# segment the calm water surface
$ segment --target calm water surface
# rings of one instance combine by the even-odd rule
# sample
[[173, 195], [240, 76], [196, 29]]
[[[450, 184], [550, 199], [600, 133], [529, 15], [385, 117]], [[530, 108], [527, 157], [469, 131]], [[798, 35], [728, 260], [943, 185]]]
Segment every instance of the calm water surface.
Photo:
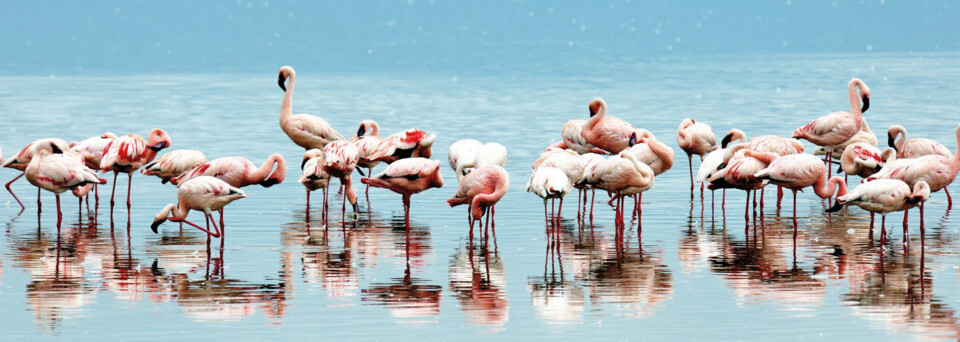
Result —
[[[360, 119], [376, 119], [387, 133], [415, 127], [438, 134], [434, 157], [445, 162], [449, 144], [464, 137], [499, 142], [508, 147], [511, 190], [497, 207], [497, 237], [470, 244], [464, 210], [444, 205], [458, 183], [448, 168], [443, 169], [446, 186], [414, 196], [408, 245], [399, 195], [377, 188], [362, 198], [358, 228], [342, 223], [336, 194], [329, 225], [319, 224], [316, 202], [308, 222], [303, 187], [296, 182], [299, 169], [291, 166], [285, 182], [271, 188], [249, 187], [248, 197], [227, 207], [227, 248], [207, 254], [202, 233], [167, 222], [157, 236], [148, 229], [154, 213], [175, 199], [175, 188], [136, 174], [130, 216], [121, 204], [111, 218], [103, 191], [98, 215], [64, 194], [65, 221], [58, 241], [52, 195], [44, 193], [43, 215], [37, 216], [36, 191], [23, 179], [12, 186], [29, 207], [22, 213], [8, 194], [0, 194], [0, 317], [3, 340], [103, 337], [127, 340], [165, 338], [329, 338], [419, 339], [599, 337], [603, 339], [723, 339], [728, 340], [817, 339], [898, 340], [960, 337], [956, 310], [960, 302], [958, 227], [940, 192], [927, 203], [925, 236], [920, 237], [918, 215], [912, 215], [909, 249], [904, 248], [900, 213], [888, 216], [889, 238], [884, 254], [879, 254], [879, 229], [870, 231], [869, 215], [854, 207], [826, 217], [826, 204], [808, 192], [799, 195], [800, 234], [794, 239], [788, 197], [783, 211], [776, 210], [775, 193], [768, 191], [762, 216], [745, 221], [743, 194], [731, 190], [724, 210], [709, 198], [689, 200], [686, 156], [675, 145], [674, 131], [685, 116], [711, 124], [719, 135], [736, 126], [750, 135], [784, 134], [820, 115], [847, 108], [846, 82], [855, 75], [869, 82], [874, 99], [867, 119], [882, 141], [887, 126], [902, 122], [913, 136], [933, 138], [953, 147], [960, 62], [955, 55], [772, 55], [653, 60], [612, 64], [572, 63], [561, 68], [538, 70], [489, 69], [466, 73], [350, 73], [300, 68], [293, 110], [322, 116], [345, 135], [353, 132]], [[209, 158], [239, 155], [260, 163], [271, 153], [282, 153], [294, 166], [303, 152], [282, 133], [277, 122], [282, 92], [277, 88], [275, 68], [256, 74], [194, 74], [4, 77], [0, 83], [0, 145], [8, 157], [31, 140], [49, 136], [78, 140], [105, 132], [146, 134], [152, 127], [164, 127], [173, 138], [173, 148], [202, 149]], [[566, 202], [559, 244], [547, 243], [540, 199], [523, 191], [530, 164], [545, 146], [557, 140], [564, 121], [588, 116], [586, 103], [596, 95], [606, 98], [610, 113], [645, 128], [675, 148], [678, 162], [643, 197], [642, 237], [634, 217], [619, 243], [613, 231], [613, 211], [598, 197], [593, 225], [578, 225], [573, 199]], [[0, 173], [5, 180], [17, 175], [8, 168]]]

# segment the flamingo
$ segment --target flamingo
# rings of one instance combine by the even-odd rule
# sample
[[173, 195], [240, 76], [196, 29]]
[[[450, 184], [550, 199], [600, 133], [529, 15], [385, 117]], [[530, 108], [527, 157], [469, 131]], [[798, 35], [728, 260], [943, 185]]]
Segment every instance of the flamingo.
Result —
[[[359, 208], [357, 202], [356, 195], [352, 187], [351, 175], [357, 165], [359, 158], [359, 154], [356, 146], [348, 141], [342, 140], [338, 140], [329, 144], [323, 149], [324, 155], [324, 160], [323, 167], [324, 171], [332, 177], [338, 178], [345, 189], [344, 194], [345, 199], [351, 203], [355, 214], [359, 214]], [[328, 209], [325, 206], [324, 213]], [[329, 191], [325, 188], [325, 192]]]
[[200, 164], [176, 177], [169, 180], [175, 185], [179, 185], [192, 178], [203, 176], [211, 176], [222, 180], [234, 187], [239, 188], [255, 184], [265, 187], [269, 187], [283, 182], [286, 172], [286, 162], [281, 154], [272, 154], [263, 162], [259, 168], [249, 160], [243, 157], [227, 157], [219, 158]]
[[548, 200], [553, 200], [560, 199], [560, 211], [562, 211], [562, 206], [563, 198], [569, 191], [571, 187], [571, 182], [565, 171], [555, 167], [547, 166], [542, 166], [535, 169], [528, 181], [526, 185], [527, 192], [531, 192], [542, 198], [544, 202], [544, 209], [545, 221], [558, 227], [560, 224], [560, 216], [559, 211], [555, 216], [555, 221], [551, 221], [547, 213], [547, 204]]
[[[372, 174], [372, 168], [378, 165], [380, 161], [371, 158], [383, 144], [383, 140], [379, 135], [379, 126], [374, 120], [363, 120], [360, 124], [357, 134], [350, 138], [350, 142], [354, 143], [358, 151], [358, 161], [357, 166], [361, 168], [368, 168], [368, 174]], [[369, 192], [369, 186], [367, 186], [365, 192], [367, 195]]]
[[[487, 208], [494, 206], [506, 193], [509, 187], [509, 176], [507, 172], [504, 168], [497, 165], [487, 165], [476, 169], [464, 177], [461, 181], [457, 191], [446, 203], [452, 207], [464, 204], [468, 204], [468, 206], [471, 242], [473, 235], [473, 223], [482, 218]], [[487, 227], [490, 224], [488, 215]]]
[[361, 178], [361, 182], [370, 186], [388, 189], [401, 195], [405, 214], [405, 226], [408, 237], [410, 230], [409, 217], [411, 196], [431, 188], [440, 188], [444, 185], [440, 171], [440, 161], [415, 157], [399, 160], [391, 164], [383, 171], [368, 178]]
[[[917, 182], [924, 181], [929, 185], [932, 193], [944, 189], [953, 182], [960, 170], [960, 133], [960, 125], [956, 130], [956, 135], [958, 152], [949, 157], [941, 155], [925, 155], [920, 157], [908, 159], [898, 159], [888, 162], [879, 172], [868, 178], [868, 180], [889, 178], [901, 180], [912, 186], [916, 186]], [[947, 191], [948, 209], [952, 207], [952, 199]], [[924, 206], [921, 202], [920, 209], [922, 226]]]
[[389, 164], [397, 160], [405, 158], [417, 157], [430, 158], [432, 155], [432, 145], [436, 138], [436, 134], [429, 134], [416, 128], [413, 128], [384, 138], [380, 148], [370, 158], [377, 160], [383, 161]]
[[[800, 140], [772, 135], [766, 135], [752, 138], [744, 149], [762, 152], [769, 152], [780, 156], [799, 153], [803, 153], [804, 149], [804, 145]], [[777, 207], [780, 208], [783, 193], [782, 187], [778, 186], [777, 197]], [[764, 191], [761, 187], [760, 192], [760, 206], [762, 212], [763, 204], [763, 195]]]
[[931, 139], [921, 138], [907, 139], [907, 131], [902, 125], [893, 125], [888, 130], [888, 145], [896, 150], [897, 153], [896, 158], [915, 158], [926, 155], [940, 155], [946, 157], [952, 157], [953, 153], [944, 145]]
[[799, 190], [812, 186], [815, 193], [819, 197], [827, 199], [833, 196], [836, 190], [837, 196], [842, 196], [847, 193], [846, 182], [840, 176], [834, 176], [828, 180], [827, 167], [819, 158], [809, 154], [793, 154], [779, 157], [775, 153], [750, 151], [749, 150], [744, 153], [769, 165], [753, 175], [758, 179], [763, 180], [768, 180], [773, 183], [792, 190], [794, 199], [793, 208], [793, 217], [795, 233], [797, 228], [796, 195]]
[[[725, 161], [727, 161], [732, 157], [732, 153], [729, 147], [730, 142], [735, 141], [746, 142], [746, 134], [741, 130], [735, 128], [730, 130], [726, 136], [721, 140], [721, 148], [710, 152], [704, 157], [698, 170], [696, 181], [702, 184], [708, 180], [715, 173], [726, 167]], [[725, 187], [722, 197], [723, 205], [725, 207]]]
[[165, 184], [172, 179], [181, 175], [193, 169], [197, 166], [206, 163], [207, 159], [201, 151], [195, 150], [177, 150], [165, 154], [158, 159], [146, 164], [140, 172], [145, 175], [153, 175], [161, 178], [161, 183]]
[[867, 178], [882, 169], [884, 161], [881, 156], [881, 151], [876, 147], [867, 143], [855, 143], [847, 146], [839, 159], [841, 164], [840, 171], [842, 171], [847, 175], [857, 175], [863, 178]]
[[600, 154], [611, 154], [608, 152], [598, 148], [590, 144], [583, 135], [583, 128], [587, 121], [585, 120], [570, 120], [562, 127], [562, 140], [550, 146], [551, 148], [569, 149], [579, 154], [593, 153]]
[[[625, 224], [623, 217], [623, 197], [641, 193], [652, 187], [654, 180], [654, 171], [647, 165], [637, 159], [633, 154], [623, 152], [619, 154], [594, 165], [584, 172], [576, 184], [581, 185], [589, 184], [616, 194], [617, 206], [617, 223], [621, 228]], [[639, 204], [634, 208], [638, 215], [642, 212]]]
[[[220, 232], [211, 212], [219, 210], [235, 200], [246, 197], [245, 193], [240, 189], [231, 185], [220, 179], [209, 176], [198, 176], [185, 181], [179, 185], [177, 190], [178, 204], [167, 204], [155, 217], [150, 229], [157, 234], [159, 225], [169, 219], [170, 221], [186, 223], [208, 234], [207, 243], [207, 249], [210, 250], [210, 237], [221, 237]], [[204, 212], [207, 223], [206, 229], [185, 219], [191, 210]], [[209, 226], [212, 221], [215, 230], [211, 231]]]
[[[86, 139], [70, 146], [70, 150], [80, 153], [84, 159], [86, 166], [94, 170], [98, 170], [104, 151], [111, 141], [118, 139], [113, 132], [104, 132], [101, 136], [97, 136]], [[95, 183], [84, 187], [87, 191], [79, 190], [75, 190], [74, 194], [82, 192], [86, 194], [92, 186], [95, 190], [95, 202], [97, 206], [99, 201], [98, 187]]]
[[279, 120], [281, 129], [287, 134], [294, 143], [306, 149], [323, 148], [332, 141], [345, 139], [322, 118], [308, 114], [292, 115], [292, 100], [295, 83], [295, 70], [289, 66], [282, 66], [279, 72], [278, 85], [285, 93], [282, 103], [281, 111]]
[[62, 215], [60, 204], [60, 194], [68, 190], [72, 190], [87, 184], [105, 184], [107, 180], [97, 177], [95, 172], [85, 165], [82, 157], [78, 154], [52, 153], [59, 151], [43, 148], [36, 150], [24, 172], [27, 179], [34, 186], [54, 193], [56, 198], [58, 221], [58, 234]]
[[[885, 215], [895, 211], [905, 211], [915, 207], [929, 198], [930, 192], [930, 186], [924, 181], [919, 181], [914, 185], [912, 193], [910, 186], [902, 180], [896, 179], [879, 179], [860, 184], [845, 195], [837, 197], [837, 204], [826, 211], [835, 212], [846, 205], [854, 205], [871, 212], [871, 216], [875, 213], [880, 213], [882, 217], [881, 224], [881, 239], [885, 240], [886, 233], [885, 228]], [[880, 245], [884, 245], [886, 241], [882, 241]]]
[[591, 116], [582, 127], [581, 135], [588, 144], [594, 146], [599, 149], [612, 153], [618, 153], [629, 147], [628, 140], [631, 133], [637, 130], [636, 127], [620, 119], [606, 115], [606, 104], [604, 100], [600, 98], [594, 98], [588, 106]]
[[631, 133], [628, 143], [630, 147], [623, 151], [633, 155], [639, 160], [651, 167], [655, 175], [659, 175], [665, 172], [671, 168], [674, 162], [674, 150], [667, 145], [660, 142], [648, 131], [644, 129], [640, 129], [636, 132]]
[[[12, 183], [24, 176], [24, 172], [32, 159], [41, 149], [56, 154], [61, 154], [70, 148], [67, 142], [61, 139], [53, 138], [37, 139], [25, 147], [15, 156], [8, 159], [3, 163], [3, 167], [16, 169], [22, 172], [6, 184], [5, 187], [21, 207], [21, 211], [26, 208], [23, 204], [11, 189]], [[40, 192], [38, 188], [38, 212], [40, 209]]]
[[111, 214], [115, 201], [114, 202], [117, 175], [121, 172], [128, 174], [128, 183], [127, 204], [128, 214], [131, 204], [130, 196], [133, 172], [154, 159], [159, 151], [171, 145], [171, 140], [169, 136], [164, 130], [157, 128], [150, 131], [147, 141], [137, 134], [129, 134], [118, 138], [108, 144], [104, 151], [99, 168], [101, 172], [114, 171], [113, 189], [111, 195]]
[[873, 146], [877, 146], [878, 141], [876, 136], [870, 129], [866, 119], [864, 117], [860, 130], [852, 137], [843, 143], [832, 146], [817, 146], [813, 151], [813, 155], [825, 155], [829, 151], [831, 154], [831, 158], [836, 159], [840, 159], [847, 146], [858, 143], [865, 143]]
[[[310, 196], [310, 192], [320, 189], [324, 189], [328, 188], [330, 175], [325, 172], [323, 168], [323, 159], [324, 155], [322, 150], [318, 149], [312, 149], [305, 152], [302, 165], [303, 172], [299, 179], [300, 182], [306, 189], [307, 214], [309, 218]], [[327, 200], [325, 191], [324, 196], [324, 209], [326, 206]]]
[[[576, 186], [575, 184], [581, 177], [585, 168], [587, 163], [598, 158], [601, 162], [603, 158], [596, 154], [590, 153], [579, 155], [575, 151], [568, 149], [551, 148], [541, 154], [540, 158], [533, 163], [532, 168], [535, 171], [541, 168], [547, 167], [559, 169], [564, 173], [571, 186]], [[588, 186], [578, 187], [578, 220], [580, 219], [581, 211], [581, 203], [580, 198], [584, 195], [583, 192]]]
[[[870, 92], [869, 88], [861, 79], [854, 78], [848, 84], [848, 93], [851, 108], [850, 112], [835, 112], [821, 117], [802, 127], [797, 128], [792, 134], [792, 138], [806, 139], [819, 146], [831, 146], [838, 145], [847, 141], [860, 131], [863, 121], [863, 114], [869, 108]], [[831, 159], [831, 154], [826, 154], [825, 161], [829, 163]]]
[[477, 152], [484, 146], [483, 143], [475, 139], [462, 139], [453, 143], [450, 147], [448, 153], [448, 163], [455, 172], [459, 182], [466, 173], [464, 170], [467, 165], [475, 165]]
[[749, 221], [749, 214], [750, 192], [761, 188], [767, 183], [759, 179], [752, 177], [755, 173], [767, 167], [767, 163], [758, 159], [745, 154], [740, 150], [745, 150], [748, 145], [747, 143], [740, 143], [727, 148], [725, 153], [723, 163], [727, 166], [715, 172], [708, 179], [709, 182], [708, 189], [713, 190], [720, 188], [724, 189], [729, 188], [744, 190], [746, 194], [745, 220]]
[[[692, 167], [692, 155], [699, 155], [702, 164], [705, 154], [718, 149], [716, 138], [711, 127], [705, 123], [701, 122], [697, 122], [691, 118], [686, 118], [679, 125], [676, 135], [677, 141], [680, 147], [688, 156], [688, 163], [690, 178], [691, 200], [693, 199], [694, 181], [694, 177]], [[701, 182], [701, 196], [703, 192], [703, 185]]]

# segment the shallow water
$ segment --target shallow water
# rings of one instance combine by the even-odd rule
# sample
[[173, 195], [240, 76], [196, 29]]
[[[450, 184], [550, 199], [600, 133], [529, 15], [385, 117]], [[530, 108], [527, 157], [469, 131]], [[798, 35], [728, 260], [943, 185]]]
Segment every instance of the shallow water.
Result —
[[[439, 135], [433, 154], [445, 164], [449, 144], [466, 137], [507, 145], [512, 189], [496, 208], [496, 238], [469, 242], [464, 209], [445, 206], [458, 183], [449, 168], [442, 169], [446, 186], [414, 196], [408, 244], [399, 195], [371, 188], [368, 200], [362, 196], [359, 227], [341, 223], [340, 196], [333, 195], [329, 226], [322, 225], [316, 195], [308, 223], [303, 188], [296, 181], [301, 149], [288, 140], [276, 123], [282, 95], [273, 69], [257, 74], [195, 74], [5, 77], [0, 82], [0, 145], [8, 157], [30, 141], [52, 135], [76, 141], [106, 131], [144, 134], [157, 126], [171, 134], [174, 148], [202, 149], [209, 158], [240, 155], [259, 163], [271, 153], [281, 153], [292, 163], [285, 182], [270, 188], [247, 187], [248, 197], [226, 207], [227, 238], [223, 252], [214, 247], [209, 263], [202, 233], [167, 222], [157, 236], [148, 230], [154, 213], [175, 199], [175, 188], [135, 174], [129, 219], [122, 195], [111, 218], [107, 191], [102, 191], [96, 219], [68, 193], [62, 198], [65, 217], [58, 241], [53, 196], [44, 192], [43, 214], [38, 218], [35, 190], [23, 179], [12, 186], [28, 207], [22, 214], [9, 194], [0, 195], [0, 219], [7, 222], [0, 237], [0, 325], [5, 339], [73, 338], [151, 339], [157, 336], [232, 338], [294, 338], [459, 339], [467, 336], [545, 339], [566, 336], [630, 339], [870, 339], [957, 338], [958, 232], [940, 192], [926, 204], [925, 236], [920, 237], [918, 215], [911, 215], [908, 252], [902, 245], [901, 214], [889, 215], [886, 253], [878, 254], [880, 228], [870, 231], [869, 214], [853, 207], [827, 217], [826, 204], [809, 192], [798, 195], [799, 234], [794, 240], [788, 196], [778, 212], [774, 192], [768, 191], [762, 216], [745, 221], [743, 193], [730, 191], [724, 211], [719, 198], [712, 208], [710, 194], [690, 202], [686, 156], [675, 146], [674, 131], [685, 116], [711, 124], [718, 135], [735, 126], [750, 135], [784, 134], [820, 115], [847, 107], [845, 84], [853, 76], [863, 78], [874, 92], [867, 118], [881, 141], [889, 124], [903, 123], [913, 136], [932, 138], [953, 147], [960, 62], [953, 54], [866, 55], [776, 55], [656, 59], [609, 64], [571, 63], [554, 69], [506, 71], [494, 68], [463, 73], [318, 73], [316, 69], [300, 70], [293, 110], [322, 116], [344, 134], [351, 134], [361, 119], [376, 119], [385, 133], [416, 127]], [[578, 226], [574, 194], [565, 203], [559, 244], [548, 243], [540, 199], [523, 191], [531, 163], [545, 146], [555, 141], [565, 120], [586, 117], [589, 99], [604, 96], [612, 114], [649, 130], [676, 150], [676, 163], [643, 197], [642, 236], [632, 217], [622, 240], [614, 236], [612, 211], [598, 195], [593, 225]], [[6, 168], [1, 177], [11, 179], [16, 172]]]

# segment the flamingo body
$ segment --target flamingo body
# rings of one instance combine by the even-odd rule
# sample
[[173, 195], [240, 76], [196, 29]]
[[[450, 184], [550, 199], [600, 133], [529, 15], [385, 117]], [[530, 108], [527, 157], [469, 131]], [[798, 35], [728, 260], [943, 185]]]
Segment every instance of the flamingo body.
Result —
[[194, 168], [199, 165], [206, 163], [207, 159], [201, 151], [195, 150], [177, 150], [165, 154], [158, 159], [146, 164], [141, 171], [144, 175], [153, 175], [159, 177], [164, 184], [168, 182], [173, 178], [177, 177]]

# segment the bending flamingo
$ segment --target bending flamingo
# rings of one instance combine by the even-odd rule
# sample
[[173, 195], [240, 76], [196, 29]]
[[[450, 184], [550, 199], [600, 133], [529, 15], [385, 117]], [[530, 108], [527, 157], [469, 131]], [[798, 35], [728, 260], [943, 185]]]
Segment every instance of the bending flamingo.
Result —
[[361, 182], [370, 186], [388, 189], [401, 195], [405, 214], [405, 225], [408, 236], [410, 231], [409, 218], [411, 196], [431, 188], [440, 188], [444, 185], [440, 172], [440, 161], [423, 158], [407, 158], [392, 163], [383, 171], [376, 175], [366, 178], [362, 178]]
[[[246, 197], [245, 193], [241, 190], [228, 184], [222, 180], [209, 176], [199, 176], [185, 181], [179, 185], [177, 193], [178, 203], [165, 206], [155, 217], [154, 221], [151, 225], [151, 229], [154, 233], [158, 233], [158, 226], [167, 220], [186, 223], [208, 234], [207, 243], [207, 249], [210, 250], [210, 237], [220, 237], [221, 233], [211, 212], [220, 210], [225, 206], [235, 200]], [[206, 229], [185, 219], [191, 210], [204, 212], [207, 223]], [[209, 229], [211, 222], [214, 226], [213, 232]]]
[[[572, 150], [568, 149], [548, 148], [548, 150], [542, 153], [539, 159], [533, 163], [534, 176], [538, 174], [536, 170], [549, 167], [558, 169], [564, 173], [565, 177], [572, 187], [580, 179], [587, 162], [591, 160], [595, 156], [603, 160], [599, 155], [590, 153], [581, 156]], [[585, 185], [581, 187], [578, 185], [578, 223], [581, 216], [581, 206], [583, 202], [580, 200], [584, 195], [583, 191], [589, 186]], [[532, 184], [528, 182], [528, 192], [531, 192], [529, 185]]]
[[612, 153], [618, 153], [629, 147], [628, 142], [630, 134], [638, 128], [620, 119], [606, 115], [606, 104], [604, 100], [600, 98], [596, 98], [590, 102], [588, 107], [591, 115], [590, 119], [583, 125], [581, 134], [588, 144], [594, 146], [599, 149]]
[[371, 158], [375, 160], [383, 161], [389, 164], [399, 159], [417, 157], [430, 158], [432, 155], [432, 145], [436, 138], [436, 134], [428, 134], [421, 130], [415, 128], [394, 134], [384, 138], [381, 146]]
[[[590, 184], [595, 187], [603, 189], [616, 194], [617, 206], [617, 224], [620, 230], [625, 226], [623, 205], [625, 196], [639, 194], [652, 187], [654, 180], [654, 172], [648, 165], [641, 162], [633, 154], [621, 152], [621, 153], [596, 164], [584, 172], [577, 184], [581, 185]], [[642, 211], [642, 207], [639, 204], [634, 208], [639, 218]]]
[[[806, 139], [819, 146], [833, 146], [846, 142], [861, 130], [863, 119], [863, 114], [869, 107], [870, 101], [870, 91], [864, 82], [854, 77], [848, 84], [848, 93], [851, 108], [850, 112], [835, 112], [819, 118], [804, 126], [794, 130], [792, 138]], [[827, 154], [825, 161], [829, 163], [832, 154]]]
[[726, 166], [711, 175], [708, 179], [709, 182], [708, 189], [712, 190], [732, 188], [746, 191], [745, 221], [749, 221], [750, 201], [750, 192], [754, 191], [754, 199], [756, 199], [756, 191], [762, 188], [767, 183], [753, 176], [757, 172], [768, 166], [767, 162], [761, 160], [750, 156], [740, 151], [745, 149], [748, 144], [742, 143], [727, 147], [723, 162]]
[[867, 178], [880, 170], [884, 165], [884, 161], [881, 156], [881, 151], [876, 147], [867, 143], [856, 143], [847, 146], [841, 156], [840, 161], [841, 166], [839, 171], [843, 171], [846, 181], [846, 175], [857, 175], [863, 178]]
[[[82, 156], [85, 162], [86, 166], [94, 170], [98, 170], [106, 147], [118, 137], [113, 133], [107, 132], [99, 136], [92, 137], [75, 144], [71, 144], [70, 150], [77, 152]], [[97, 183], [82, 187], [88, 191], [73, 191], [75, 195], [81, 192], [85, 194], [89, 192], [91, 186], [94, 190], [96, 207], [99, 202], [98, 186]]]
[[767, 152], [748, 151], [744, 153], [751, 157], [756, 158], [768, 164], [768, 166], [753, 175], [758, 179], [765, 180], [792, 190], [794, 199], [793, 217], [795, 232], [797, 228], [796, 195], [799, 190], [812, 186], [816, 195], [822, 198], [828, 199], [833, 196], [836, 190], [837, 196], [842, 196], [847, 193], [846, 184], [842, 177], [836, 176], [828, 179], [827, 168], [819, 158], [809, 154], [794, 154], [782, 156]]
[[[373, 158], [379, 149], [383, 144], [383, 140], [379, 135], [379, 126], [374, 120], [363, 120], [360, 124], [357, 134], [349, 139], [355, 145], [358, 151], [358, 160], [357, 167], [369, 169], [367, 174], [372, 174], [372, 168], [378, 165], [380, 161]], [[366, 186], [365, 194], [369, 192], [369, 186]]]
[[58, 220], [58, 234], [62, 217], [60, 202], [60, 194], [66, 191], [75, 189], [88, 184], [105, 184], [106, 180], [97, 177], [94, 171], [86, 167], [80, 155], [71, 155], [60, 153], [52, 154], [50, 149], [37, 149], [24, 173], [27, 179], [34, 186], [54, 193], [56, 197]]
[[169, 135], [163, 130], [158, 128], [152, 130], [148, 136], [148, 140], [144, 140], [141, 136], [134, 134], [128, 134], [110, 142], [105, 149], [99, 168], [101, 172], [114, 171], [113, 189], [110, 202], [112, 211], [114, 204], [117, 174], [121, 172], [128, 174], [128, 182], [127, 205], [128, 213], [131, 206], [130, 196], [131, 192], [132, 174], [142, 166], [154, 159], [159, 151], [172, 145]]
[[[323, 168], [323, 151], [319, 149], [312, 149], [305, 152], [302, 165], [302, 174], [299, 179], [300, 183], [306, 188], [306, 194], [307, 210], [306, 208], [307, 217], [309, 220], [310, 204], [310, 193], [315, 190], [322, 189], [326, 190], [329, 184], [330, 175], [325, 172]], [[323, 207], [321, 208], [326, 208], [327, 201], [326, 194], [324, 190]]]
[[906, 211], [929, 199], [930, 187], [925, 181], [918, 181], [911, 191], [909, 184], [897, 179], [880, 179], [860, 184], [845, 195], [837, 197], [837, 204], [827, 212], [836, 212], [845, 205], [855, 205], [870, 212], [872, 217], [874, 213], [880, 213], [882, 217], [881, 224], [881, 246], [885, 245], [885, 217], [887, 213], [898, 211]]
[[177, 150], [165, 154], [158, 159], [145, 165], [141, 172], [143, 175], [153, 175], [161, 178], [161, 183], [165, 184], [174, 178], [182, 175], [198, 166], [207, 162], [207, 159], [201, 151], [195, 150]]
[[877, 146], [878, 141], [876, 136], [870, 129], [866, 119], [864, 118], [862, 122], [861, 129], [852, 137], [843, 143], [832, 146], [817, 146], [813, 151], [813, 155], [825, 155], [828, 151], [832, 154], [831, 158], [839, 160], [847, 146], [858, 143], [865, 143], [873, 146]]
[[[468, 204], [471, 242], [473, 235], [473, 225], [474, 221], [480, 220], [485, 213], [487, 208], [494, 206], [506, 193], [509, 187], [509, 178], [508, 174], [504, 168], [496, 165], [489, 165], [478, 168], [464, 177], [461, 181], [457, 191], [447, 202], [452, 207], [464, 204]], [[487, 225], [490, 226], [489, 215]]]
[[483, 143], [475, 139], [462, 139], [453, 143], [450, 147], [448, 153], [448, 162], [450, 166], [456, 174], [458, 181], [466, 174], [465, 170], [467, 165], [475, 165], [477, 152], [484, 146]]
[[295, 83], [295, 70], [289, 66], [282, 66], [279, 72], [278, 85], [285, 93], [282, 103], [281, 111], [279, 120], [281, 129], [288, 135], [293, 142], [305, 149], [323, 148], [332, 141], [345, 139], [322, 118], [308, 114], [292, 115], [292, 100]]
[[[355, 214], [359, 214], [359, 209], [355, 193], [352, 186], [352, 180], [351, 175], [356, 167], [359, 159], [359, 155], [356, 146], [348, 141], [343, 140], [339, 140], [329, 144], [323, 149], [324, 153], [324, 159], [323, 168], [325, 172], [331, 176], [339, 179], [344, 189], [344, 198], [350, 202]], [[325, 188], [325, 193], [329, 190]], [[327, 209], [325, 206], [324, 213]]]
[[[693, 199], [694, 181], [694, 177], [692, 167], [692, 155], [699, 155], [702, 164], [705, 154], [718, 149], [716, 138], [711, 127], [705, 123], [701, 122], [697, 122], [691, 118], [687, 118], [682, 121], [679, 126], [676, 135], [679, 146], [688, 156], [688, 163], [690, 178], [691, 200]], [[703, 185], [701, 182], [701, 197], [703, 192]]]
[[[64, 140], [55, 138], [36, 139], [25, 147], [15, 156], [8, 159], [3, 163], [3, 167], [16, 169], [22, 172], [6, 184], [5, 187], [21, 207], [21, 211], [26, 208], [23, 204], [11, 189], [12, 183], [24, 176], [24, 172], [32, 159], [39, 151], [44, 150], [56, 154], [60, 154], [68, 149], [69, 145]], [[39, 212], [41, 204], [39, 188], [37, 201]]]
[[[803, 153], [804, 149], [804, 145], [800, 140], [772, 135], [756, 137], [750, 139], [745, 149], [761, 152], [769, 152], [781, 156], [799, 153]], [[783, 194], [782, 188], [778, 184], [777, 197], [777, 208], [780, 208]], [[764, 189], [760, 188], [760, 202], [761, 212], [763, 207]]]
[[610, 153], [594, 146], [587, 141], [583, 134], [583, 128], [587, 121], [585, 120], [570, 120], [563, 126], [561, 134], [563, 140], [550, 146], [553, 147], [563, 149], [569, 149], [579, 154], [593, 153], [600, 154], [610, 154]]
[[[535, 194], [543, 199], [544, 203], [544, 208], [545, 222], [548, 222], [555, 227], [560, 227], [560, 211], [562, 211], [563, 198], [569, 191], [571, 187], [571, 182], [564, 170], [555, 167], [547, 166], [542, 166], [534, 169], [533, 173], [527, 182], [526, 187], [527, 191]], [[554, 216], [554, 220], [550, 220], [547, 211], [547, 204], [548, 200], [555, 201], [553, 200], [560, 199], [560, 209]]]
[[622, 152], [625, 152], [634, 155], [636, 159], [648, 165], [653, 170], [655, 175], [659, 175], [671, 169], [674, 162], [674, 153], [672, 148], [667, 145], [660, 142], [648, 131], [644, 129], [638, 129], [638, 131], [631, 133], [628, 143], [630, 147]]

